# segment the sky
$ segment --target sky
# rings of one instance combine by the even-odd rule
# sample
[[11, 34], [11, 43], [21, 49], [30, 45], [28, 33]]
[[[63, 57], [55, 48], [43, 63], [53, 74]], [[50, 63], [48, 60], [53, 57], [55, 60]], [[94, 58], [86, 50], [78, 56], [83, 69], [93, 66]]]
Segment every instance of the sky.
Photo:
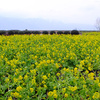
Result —
[[[85, 29], [89, 30], [96, 29], [95, 26], [96, 19], [100, 17], [100, 0], [0, 0], [0, 19], [1, 17], [0, 29], [15, 29], [16, 26], [16, 30], [17, 29], [25, 29], [23, 28], [33, 29], [27, 26], [28, 25], [33, 25], [33, 27], [36, 27], [36, 25], [37, 25], [37, 28], [35, 29], [68, 29], [81, 29], [85, 30]], [[39, 20], [38, 19], [41, 21], [37, 23], [41, 24], [43, 25], [39, 26], [38, 25], [39, 24], [34, 24], [35, 23]], [[9, 24], [16, 24], [14, 28], [14, 26], [13, 25], [9, 27]], [[21, 25], [22, 25], [22, 28], [21, 27], [19, 28], [19, 24]], [[7, 21], [4, 20], [11, 20], [11, 22]], [[27, 24], [26, 27], [23, 25]], [[21, 23], [24, 22], [24, 24]], [[46, 25], [48, 26], [43, 26]], [[28, 20], [28, 24], [27, 22]], [[18, 21], [19, 23], [18, 25]], [[32, 24], [30, 23], [34, 23]], [[16, 21], [17, 19], [17, 22]], [[31, 20], [33, 21], [30, 21]], [[5, 24], [7, 25], [4, 25]], [[2, 26], [3, 25], [5, 26]], [[61, 28], [60, 27], [61, 25]], [[46, 27], [48, 28], [45, 28]]]

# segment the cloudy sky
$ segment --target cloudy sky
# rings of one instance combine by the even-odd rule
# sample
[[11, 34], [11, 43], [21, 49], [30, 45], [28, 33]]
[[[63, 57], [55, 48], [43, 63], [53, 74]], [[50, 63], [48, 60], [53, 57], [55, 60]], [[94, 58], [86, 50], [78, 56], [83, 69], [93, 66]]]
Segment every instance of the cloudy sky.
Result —
[[[28, 23], [26, 22], [25, 21], [26, 20], [31, 20], [33, 21], [29, 21], [28, 24], [29, 26], [30, 24], [34, 26], [38, 25], [37, 26], [37, 29], [53, 29], [53, 27], [55, 27], [54, 29], [64, 29], [67, 27], [69, 27], [69, 29], [75, 28], [77, 29], [81, 29], [85, 30], [86, 29], [91, 29], [89, 30], [95, 29], [95, 25], [96, 19], [100, 17], [100, 0], [0, 0], [0, 16], [1, 20], [0, 21], [3, 23], [0, 23], [0, 29], [10, 29], [11, 29], [12, 26], [12, 30], [13, 29], [13, 25], [11, 26], [9, 28], [9, 24], [10, 24], [13, 22], [15, 24], [17, 30], [18, 24], [17, 22], [16, 24], [16, 20], [21, 24], [23, 28], [28, 28], [23, 26], [26, 24]], [[38, 19], [42, 21], [40, 21], [41, 23], [43, 25], [38, 27], [39, 21], [38, 24], [32, 24], [30, 23], [36, 23]], [[10, 20], [12, 21], [8, 24], [6, 23], [9, 21], [5, 21], [6, 18], [6, 20]], [[46, 25], [47, 28], [41, 26]], [[25, 22], [25, 24], [22, 24], [23, 21]], [[22, 21], [18, 21], [20, 20], [24, 20]], [[3, 24], [7, 24], [6, 26]], [[3, 28], [2, 28], [2, 24], [3, 26], [4, 25]], [[21, 25], [20, 28], [18, 29], [21, 29]], [[61, 27], [61, 28], [58, 27], [62, 26]], [[73, 27], [70, 26], [72, 25]], [[10, 19], [14, 19], [12, 20]]]

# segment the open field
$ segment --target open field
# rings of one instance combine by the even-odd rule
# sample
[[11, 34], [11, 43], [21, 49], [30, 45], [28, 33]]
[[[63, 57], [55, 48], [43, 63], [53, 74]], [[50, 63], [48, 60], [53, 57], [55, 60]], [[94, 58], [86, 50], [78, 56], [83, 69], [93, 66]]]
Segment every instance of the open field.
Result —
[[82, 35], [29, 35], [18, 35], [4, 36], [0, 36], [0, 100], [100, 100], [100, 34], [96, 35], [84, 35], [85, 33]]

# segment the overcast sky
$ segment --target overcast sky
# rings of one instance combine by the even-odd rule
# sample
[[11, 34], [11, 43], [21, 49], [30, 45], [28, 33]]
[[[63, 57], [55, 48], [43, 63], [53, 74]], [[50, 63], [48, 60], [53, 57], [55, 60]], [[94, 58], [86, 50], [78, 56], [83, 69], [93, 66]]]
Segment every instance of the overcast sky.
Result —
[[100, 17], [100, 0], [0, 0], [0, 15], [1, 17], [18, 18], [38, 18], [50, 21], [57, 21], [65, 24], [70, 23], [79, 24], [83, 24], [94, 25], [96, 21], [97, 18]]

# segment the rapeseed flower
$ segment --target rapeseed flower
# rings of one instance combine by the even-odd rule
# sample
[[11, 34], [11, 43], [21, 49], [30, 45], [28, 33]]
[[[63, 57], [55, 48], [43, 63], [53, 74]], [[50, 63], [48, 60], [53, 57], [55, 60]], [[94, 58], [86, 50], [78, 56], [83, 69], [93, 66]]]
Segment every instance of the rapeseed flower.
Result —
[[57, 98], [58, 96], [55, 92], [53, 95], [54, 98]]
[[6, 78], [5, 81], [7, 83], [10, 81], [9, 78]]
[[49, 91], [48, 94], [49, 97], [53, 96], [53, 92], [51, 91]]
[[18, 92], [22, 90], [22, 87], [20, 86], [19, 85], [16, 89]]
[[51, 61], [49, 60], [47, 60], [48, 65]]
[[75, 66], [74, 71], [75, 75], [78, 71], [78, 70]]
[[86, 88], [86, 85], [83, 85], [83, 88]]
[[91, 71], [94, 69], [92, 67], [88, 67], [88, 70]]
[[84, 72], [87, 74], [90, 72], [87, 70]]
[[77, 86], [71, 87], [73, 86], [68, 86], [68, 89], [72, 91], [72, 92], [76, 90], [77, 90]]
[[99, 92], [95, 92], [92, 97], [93, 99], [97, 99], [100, 98], [100, 93]]
[[56, 62], [55, 66], [56, 64], [56, 68], [59, 68], [59, 66]]
[[44, 75], [41, 77], [45, 80], [48, 78], [46, 77], [48, 76]]
[[34, 79], [32, 79], [32, 85], [35, 84], [36, 86], [36, 80]]
[[64, 97], [67, 98], [68, 96], [67, 92], [66, 94], [65, 92]]
[[35, 90], [32, 88], [30, 88], [31, 93]]
[[42, 84], [45, 84], [47, 82], [43, 81], [42, 80]]
[[98, 83], [99, 88], [100, 87], [100, 83]]
[[54, 86], [53, 89], [56, 89], [58, 87]]
[[46, 88], [47, 88], [47, 85], [42, 85]]
[[22, 80], [23, 78], [20, 74], [19, 76], [19, 80]]
[[50, 77], [50, 73], [48, 73], [48, 77]]
[[51, 63], [54, 63], [54, 60], [51, 60]]
[[59, 77], [60, 75], [59, 71], [56, 75]]
[[24, 77], [25, 81], [28, 77], [26, 74]]
[[92, 72], [88, 74], [88, 78], [91, 80], [94, 80], [94, 72], [93, 74]]
[[11, 96], [7, 99], [9, 100], [13, 100]]
[[69, 72], [70, 71], [68, 67], [66, 70], [66, 72]]
[[18, 92], [14, 92], [16, 93], [13, 93], [13, 96], [16, 98], [21, 98], [22, 97]]
[[66, 92], [66, 88], [63, 88], [62, 91], [62, 93], [65, 93]]
[[14, 83], [18, 82], [18, 79], [14, 78], [13, 81], [14, 79]]
[[96, 77], [95, 83], [99, 83], [99, 77]]

